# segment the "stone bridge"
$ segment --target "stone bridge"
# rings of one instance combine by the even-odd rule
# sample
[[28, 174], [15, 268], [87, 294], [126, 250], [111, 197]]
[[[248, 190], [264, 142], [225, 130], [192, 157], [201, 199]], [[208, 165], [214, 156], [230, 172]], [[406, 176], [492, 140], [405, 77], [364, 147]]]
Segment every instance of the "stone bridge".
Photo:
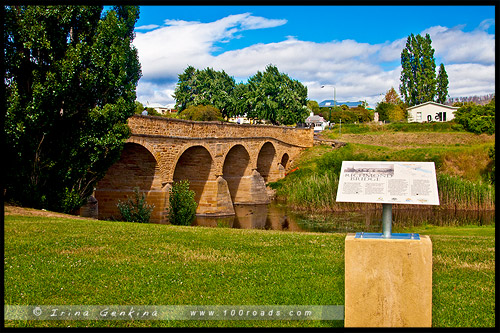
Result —
[[180, 180], [187, 179], [198, 203], [197, 216], [222, 216], [235, 214], [233, 204], [264, 204], [270, 201], [265, 184], [282, 178], [303, 149], [313, 146], [313, 129], [300, 129], [277, 126], [238, 124], [215, 122], [198, 122], [159, 117], [133, 115], [128, 122], [132, 134], [125, 145], [120, 160], [111, 167], [104, 178], [97, 184], [95, 196], [99, 204], [99, 219], [107, 219], [120, 216], [117, 207], [118, 200], [125, 201], [128, 196], [132, 197], [135, 188], [146, 195], [147, 202], [155, 206], [151, 218], [152, 222], [163, 222], [167, 220], [168, 196], [172, 183]]

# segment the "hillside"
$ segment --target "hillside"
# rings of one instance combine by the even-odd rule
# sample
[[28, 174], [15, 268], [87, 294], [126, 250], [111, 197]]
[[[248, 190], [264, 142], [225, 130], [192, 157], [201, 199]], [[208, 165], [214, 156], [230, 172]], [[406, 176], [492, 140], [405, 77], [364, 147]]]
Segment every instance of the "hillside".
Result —
[[[330, 138], [350, 145], [354, 154], [363, 155], [372, 160], [435, 161], [437, 171], [453, 176], [458, 176], [471, 181], [478, 181], [485, 180], [486, 174], [491, 167], [491, 160], [488, 154], [490, 148], [494, 146], [495, 140], [495, 135], [482, 134], [478, 135], [463, 131], [456, 131], [444, 128], [433, 128], [431, 124], [421, 124], [413, 129], [409, 125], [407, 130], [395, 130], [387, 125], [379, 125], [360, 131], [363, 125], [352, 125], [344, 126], [340, 136], [336, 129], [324, 131], [321, 136], [325, 138]], [[427, 125], [427, 132], [421, 129]]]
[[491, 94], [479, 96], [476, 96], [458, 97], [449, 98], [445, 104], [448, 105], [453, 105], [454, 103], [461, 102], [472, 102], [479, 105], [484, 105], [488, 104], [491, 100], [495, 98], [495, 94]]
[[[280, 181], [270, 184], [276, 191], [277, 198], [286, 201], [289, 206], [296, 210], [313, 211], [349, 211], [363, 209], [361, 205], [336, 202], [336, 194], [342, 161], [402, 161], [435, 162], [440, 201], [439, 209], [472, 210], [490, 210], [495, 208], [495, 189], [491, 183], [494, 174], [492, 170], [493, 161], [490, 155], [495, 142], [495, 136], [483, 134], [479, 135], [463, 131], [453, 130], [450, 124], [431, 124], [402, 124], [397, 126], [383, 125], [348, 125], [342, 127], [342, 133], [337, 129], [323, 131], [319, 137], [336, 142], [335, 147], [330, 144], [319, 144], [305, 151], [295, 166], [296, 170]], [[409, 208], [408, 205], [397, 205], [402, 208]]]

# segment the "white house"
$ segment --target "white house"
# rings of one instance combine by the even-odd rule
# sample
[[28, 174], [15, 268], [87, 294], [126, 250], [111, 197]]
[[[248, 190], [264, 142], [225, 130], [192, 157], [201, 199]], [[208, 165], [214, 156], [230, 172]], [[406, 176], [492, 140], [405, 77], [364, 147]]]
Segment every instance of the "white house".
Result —
[[165, 106], [158, 103], [151, 103], [150, 105], [149, 101], [146, 106], [146, 107], [155, 109], [157, 112], [163, 115], [177, 112], [176, 108], [175, 110], [173, 104], [171, 105], [167, 105]]
[[408, 122], [430, 122], [432, 121], [443, 122], [452, 120], [455, 117], [454, 112], [460, 108], [457, 107], [449, 106], [438, 103], [431, 101], [408, 108], [407, 110], [408, 112]]
[[329, 123], [322, 117], [318, 115], [315, 115], [311, 112], [309, 117], [305, 120], [306, 125], [310, 127], [314, 127], [314, 132], [319, 132], [325, 129], [325, 128]]
[[229, 122], [240, 124], [250, 124], [251, 122], [251, 120], [246, 117], [246, 113], [244, 116], [238, 116], [229, 118]]

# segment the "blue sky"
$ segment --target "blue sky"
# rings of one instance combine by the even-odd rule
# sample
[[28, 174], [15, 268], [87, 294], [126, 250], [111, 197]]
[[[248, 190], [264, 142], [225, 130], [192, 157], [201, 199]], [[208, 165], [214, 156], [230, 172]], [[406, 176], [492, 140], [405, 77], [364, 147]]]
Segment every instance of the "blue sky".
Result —
[[398, 90], [400, 70], [400, 53], [409, 34], [431, 34], [437, 66], [443, 61], [450, 79], [449, 95], [453, 97], [493, 93], [495, 77], [495, 6], [141, 6], [134, 44], [138, 50], [143, 72], [137, 91], [138, 100], [145, 104], [171, 105], [175, 102], [172, 97], [178, 75], [189, 65], [202, 69], [208, 67], [224, 71], [238, 82], [244, 82], [258, 71], [263, 71], [268, 64], [275, 64], [280, 71], [308, 86], [309, 99], [320, 101], [332, 98], [334, 85], [338, 100], [345, 101], [365, 100], [374, 106], [392, 86]]

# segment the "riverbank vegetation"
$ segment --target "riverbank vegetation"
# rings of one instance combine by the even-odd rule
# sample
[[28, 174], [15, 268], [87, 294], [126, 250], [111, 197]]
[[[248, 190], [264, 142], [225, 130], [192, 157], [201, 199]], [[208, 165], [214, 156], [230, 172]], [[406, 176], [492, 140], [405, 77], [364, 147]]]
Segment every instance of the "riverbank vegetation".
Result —
[[[463, 131], [460, 125], [452, 123], [404, 124], [374, 125], [363, 124], [343, 126], [340, 131], [338, 127], [322, 132], [323, 137], [347, 143], [346, 145], [335, 149], [327, 145], [319, 145], [307, 150], [297, 164], [298, 170], [279, 181], [269, 185], [276, 190], [278, 199], [285, 200], [289, 206], [297, 210], [324, 211], [360, 210], [370, 208], [376, 208], [375, 204], [353, 203], [336, 203], [336, 195], [341, 165], [343, 160], [406, 161], [434, 162], [436, 168], [440, 206], [429, 206], [430, 209], [481, 210], [491, 210], [495, 208], [494, 167], [494, 135], [483, 134], [479, 135]], [[409, 205], [396, 205], [396, 209], [414, 207]]]
[[[4, 304], [9, 305], [271, 305], [344, 305], [344, 247], [345, 233], [311, 233], [223, 228], [214, 228], [102, 221], [65, 216], [55, 217], [49, 212], [30, 210], [26, 212], [33, 216], [22, 216], [24, 210], [16, 208], [14, 216], [6, 206], [4, 250]], [[448, 227], [426, 226], [410, 227], [408, 232], [424, 232], [430, 235], [433, 245], [433, 309], [432, 326], [437, 327], [493, 327], [495, 323], [495, 248], [494, 225], [469, 227]], [[197, 326], [220, 327], [260, 326], [265, 327], [343, 327], [343, 321], [263, 321], [257, 320], [235, 321], [151, 321], [147, 320], [121, 321], [66, 321], [53, 320], [49, 321], [7, 321], [3, 324], [8, 327], [190, 327]]]

